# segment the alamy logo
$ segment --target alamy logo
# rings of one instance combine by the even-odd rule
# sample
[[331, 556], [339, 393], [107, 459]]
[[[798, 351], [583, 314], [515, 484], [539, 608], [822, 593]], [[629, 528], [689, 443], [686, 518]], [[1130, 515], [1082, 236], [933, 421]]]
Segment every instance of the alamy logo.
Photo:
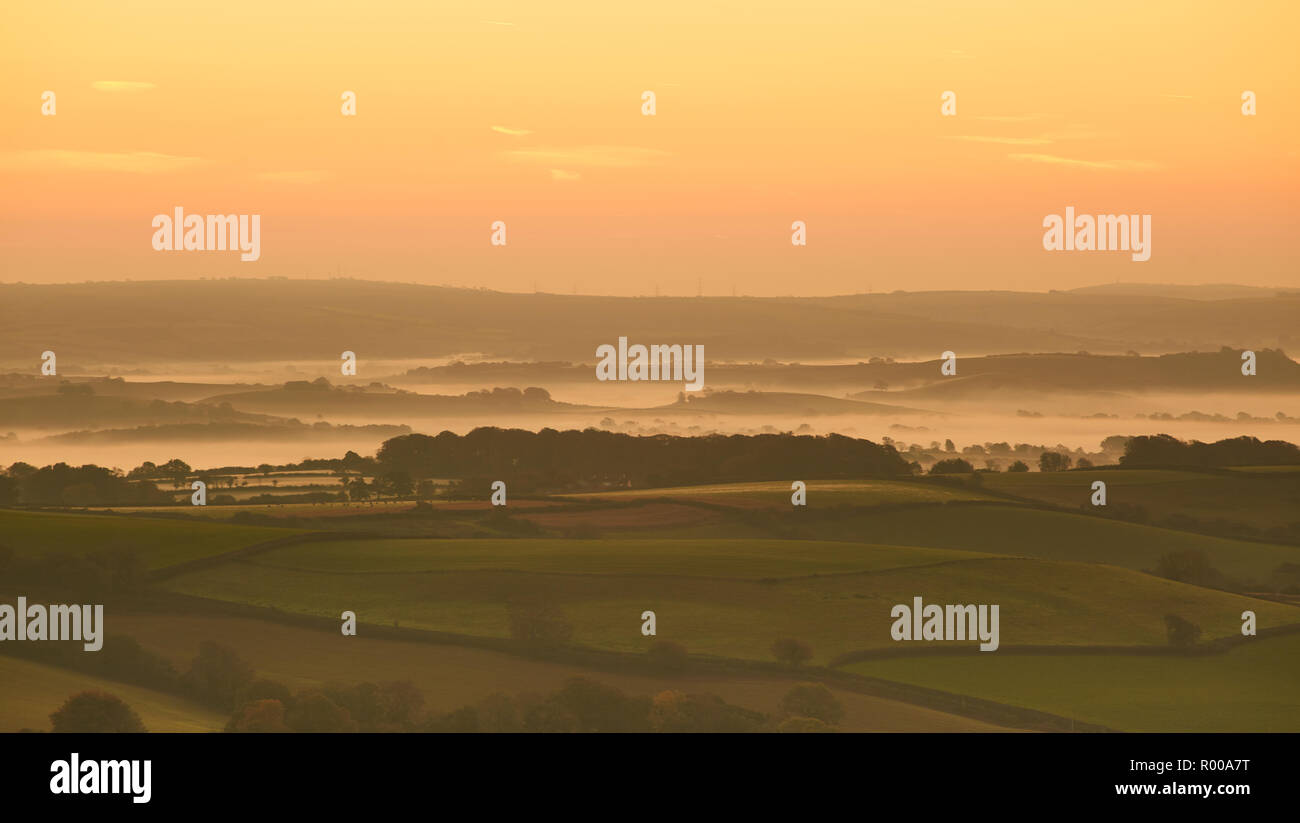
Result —
[[25, 597], [19, 596], [17, 600], [17, 608], [8, 604], [0, 604], [0, 641], [13, 640], [74, 640], [83, 642], [85, 651], [98, 651], [102, 648], [103, 632], [103, 605], [51, 605], [47, 607], [39, 604], [28, 605]]
[[891, 628], [891, 635], [894, 640], [980, 640], [980, 651], [996, 651], [999, 646], [999, 605], [923, 605], [921, 596], [915, 596], [911, 608], [904, 604], [895, 605], [891, 611], [891, 617], [896, 619]]
[[598, 381], [656, 381], [665, 380], [685, 381], [684, 390], [697, 391], [703, 389], [704, 354], [702, 345], [627, 345], [627, 337], [619, 337], [617, 350], [612, 344], [603, 344], [596, 349], [596, 356], [602, 358], [595, 368]]
[[256, 261], [260, 256], [260, 215], [184, 215], [182, 207], [177, 206], [172, 216], [161, 214], [155, 215], [151, 224], [155, 231], [152, 240], [154, 251], [216, 251], [241, 250], [240, 260], [247, 262]]
[[1050, 214], [1045, 217], [1042, 224], [1047, 230], [1043, 238], [1043, 248], [1050, 251], [1132, 251], [1132, 260], [1140, 262], [1147, 261], [1151, 255], [1151, 215], [1076, 215], [1073, 206], [1066, 208], [1064, 218], [1056, 214]]
[[68, 760], [56, 760], [51, 765], [50, 791], [54, 794], [130, 794], [136, 804], [148, 803], [151, 798], [151, 760], [108, 760], [100, 761], [92, 760], [80, 761], [78, 753], [73, 752]]

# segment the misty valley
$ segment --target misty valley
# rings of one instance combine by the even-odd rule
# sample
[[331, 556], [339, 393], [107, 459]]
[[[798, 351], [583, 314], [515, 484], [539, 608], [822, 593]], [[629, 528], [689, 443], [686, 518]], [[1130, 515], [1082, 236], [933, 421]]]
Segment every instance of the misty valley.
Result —
[[[1165, 314], [1200, 312], [1219, 301], [1230, 326], [1212, 347], [1163, 327], [1116, 323], [1149, 312], [1153, 297], [981, 294], [950, 298], [991, 322], [955, 330], [935, 295], [769, 301], [769, 326], [807, 331], [798, 343], [683, 333], [658, 300], [620, 301], [559, 326], [559, 335], [491, 341], [466, 328], [451, 338], [413, 341], [405, 323], [366, 321], [368, 284], [356, 284], [357, 319], [342, 336], [308, 309], [353, 287], [346, 282], [189, 283], [200, 314], [238, 294], [249, 311], [210, 316], [222, 345], [158, 349], [158, 330], [110, 319], [148, 316], [175, 286], [85, 287], [108, 314], [73, 299], [58, 339], [23, 287], [7, 286], [0, 384], [0, 594], [7, 602], [93, 605], [97, 650], [51, 641], [19, 643], [0, 613], [1, 676], [26, 696], [0, 709], [5, 728], [44, 728], [53, 707], [41, 695], [99, 690], [115, 696], [90, 714], [157, 731], [947, 731], [1258, 730], [1296, 727], [1295, 662], [1300, 649], [1300, 366], [1286, 353], [1293, 327], [1276, 310], [1294, 296], [1164, 301]], [[460, 302], [457, 319], [511, 312], [522, 296], [411, 287], [399, 307]], [[911, 310], [907, 333], [871, 340], [873, 320]], [[818, 335], [848, 314], [866, 335], [852, 346]], [[712, 306], [722, 329], [756, 301]], [[272, 318], [257, 313], [276, 294], [292, 294]], [[1127, 680], [1150, 685], [1141, 695], [1112, 687]]]

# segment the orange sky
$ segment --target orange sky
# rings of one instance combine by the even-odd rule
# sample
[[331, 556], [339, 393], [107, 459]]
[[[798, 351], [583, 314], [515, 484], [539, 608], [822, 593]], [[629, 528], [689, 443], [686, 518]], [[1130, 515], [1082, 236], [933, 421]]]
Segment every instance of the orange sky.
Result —
[[[1114, 281], [1300, 286], [1297, 132], [1299, 6], [1292, 2], [766, 2], [295, 2], [235, 0], [219, 3], [131, 2], [6, 0], [0, 36], [0, 281], [41, 282], [189, 277], [350, 276], [531, 291], [638, 294], [823, 294], [906, 288], [1064, 288]], [[255, 263], [224, 252], [155, 253], [150, 221], [177, 206], [189, 213], [260, 213], [262, 255]], [[1151, 213], [1152, 257], [1142, 264], [1120, 252], [1044, 252], [1042, 218], [1068, 206], [1080, 213]], [[488, 244], [493, 220], [507, 221], [508, 246]], [[940, 116], [940, 94], [957, 92], [957, 117]], [[794, 219], [808, 223], [808, 246], [789, 243]], [[357, 92], [357, 117], [340, 115], [342, 91]], [[657, 92], [657, 115], [641, 115], [641, 91]], [[1241, 115], [1241, 92], [1257, 94], [1258, 115]], [[40, 114], [45, 89], [57, 94], [57, 115]]]

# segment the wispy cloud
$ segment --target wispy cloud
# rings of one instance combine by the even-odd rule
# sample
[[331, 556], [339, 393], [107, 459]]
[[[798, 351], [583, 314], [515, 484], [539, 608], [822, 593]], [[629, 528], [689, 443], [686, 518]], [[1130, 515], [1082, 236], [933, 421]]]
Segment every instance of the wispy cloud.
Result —
[[973, 119], [996, 122], [1023, 122], [1044, 119], [1044, 115], [1038, 114], [1027, 114], [1023, 115], [976, 115]]
[[203, 158], [177, 156], [152, 152], [112, 153], [54, 149], [43, 149], [11, 152], [0, 155], [0, 168], [17, 171], [100, 171], [151, 174], [172, 172], [203, 164]]
[[1069, 124], [1063, 130], [1044, 133], [1042, 137], [1055, 141], [1067, 141], [1090, 140], [1115, 137], [1113, 133], [1097, 131], [1091, 124]]
[[971, 142], [990, 143], [1013, 145], [1040, 145], [1049, 144], [1054, 141], [1045, 137], [1009, 137], [966, 135], [945, 136], [945, 139]]
[[151, 90], [157, 87], [154, 83], [141, 81], [107, 80], [98, 80], [91, 83], [92, 88], [100, 91], [111, 92], [137, 92]]
[[484, 21], [480, 21], [486, 24], [491, 25], [509, 27], [513, 27], [515, 24], [512, 22], [498, 21], [486, 20]]
[[1071, 158], [1048, 154], [1024, 153], [1015, 153], [1007, 155], [1010, 158], [1029, 162], [1105, 170], [1151, 170], [1159, 167], [1155, 164], [1139, 161], [1100, 161]]
[[552, 168], [550, 172], [552, 180], [560, 182], [570, 181], [574, 181], [581, 178], [581, 174], [560, 169]]
[[511, 128], [504, 126], [494, 125], [490, 127], [492, 131], [511, 136], [523, 136], [532, 134], [532, 130]]
[[1190, 95], [1186, 95], [1166, 93], [1161, 95], [1168, 98], [1179, 99], [1184, 99], [1188, 100], [1195, 99]]
[[615, 168], [645, 166], [671, 154], [657, 149], [629, 146], [582, 146], [570, 148], [544, 148], [511, 150], [504, 153], [507, 158], [516, 162], [545, 164], [549, 167], [567, 166]]
[[319, 170], [301, 170], [299, 171], [276, 171], [262, 172], [256, 175], [256, 178], [264, 181], [303, 184], [309, 184], [318, 183], [328, 179], [332, 176], [330, 172]]

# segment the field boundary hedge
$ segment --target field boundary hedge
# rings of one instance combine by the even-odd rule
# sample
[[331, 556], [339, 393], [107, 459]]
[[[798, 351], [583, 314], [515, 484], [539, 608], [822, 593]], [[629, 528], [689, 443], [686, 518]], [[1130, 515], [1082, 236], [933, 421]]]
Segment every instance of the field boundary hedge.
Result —
[[[574, 665], [597, 672], [649, 675], [697, 675], [750, 676], [817, 681], [848, 691], [891, 700], [1008, 728], [1032, 731], [1071, 732], [1111, 732], [1116, 730], [1045, 712], [921, 686], [852, 673], [828, 667], [799, 667], [773, 662], [729, 659], [707, 656], [691, 656], [681, 667], [669, 670], [655, 664], [643, 654], [610, 651], [569, 645], [541, 649], [510, 638], [485, 637], [378, 624], [358, 623], [358, 634], [389, 640], [475, 648], [538, 661]], [[158, 611], [172, 613], [179, 609], [188, 615], [200, 614], [266, 620], [290, 626], [334, 633], [340, 628], [338, 618], [287, 612], [272, 608], [172, 593], [161, 593], [153, 602]]]
[[[1038, 656], [1063, 655], [1112, 655], [1194, 657], [1224, 654], [1243, 645], [1272, 637], [1285, 636], [1300, 633], [1300, 623], [1258, 629], [1256, 636], [1250, 637], [1238, 635], [1219, 638], [1187, 647], [1163, 646], [1111, 646], [1097, 645], [1081, 646], [1059, 645], [1002, 645], [998, 649], [996, 654]], [[922, 648], [874, 649], [846, 653], [838, 656], [827, 663], [827, 667], [837, 667], [857, 662], [887, 659], [950, 656], [970, 656], [982, 654], [975, 645]]]
[[150, 582], [168, 579], [186, 573], [206, 569], [287, 546], [315, 542], [326, 542], [341, 540], [382, 539], [382, 536], [369, 533], [343, 532], [311, 532], [304, 534], [296, 534], [261, 542], [223, 553], [193, 559], [152, 571], [147, 578]]

